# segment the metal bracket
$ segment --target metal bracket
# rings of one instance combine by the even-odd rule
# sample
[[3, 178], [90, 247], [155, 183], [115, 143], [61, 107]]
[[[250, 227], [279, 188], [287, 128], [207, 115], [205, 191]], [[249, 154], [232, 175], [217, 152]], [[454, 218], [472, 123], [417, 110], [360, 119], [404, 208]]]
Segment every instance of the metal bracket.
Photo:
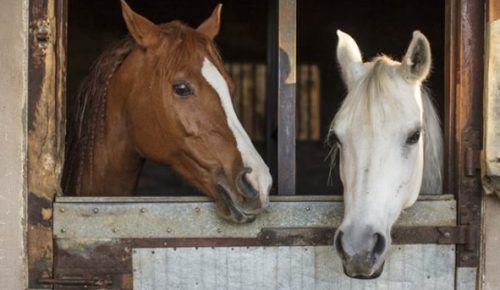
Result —
[[457, 247], [457, 263], [459, 267], [477, 267], [479, 263], [479, 232], [481, 221], [480, 211], [481, 199], [480, 154], [482, 137], [480, 130], [470, 126], [463, 129], [462, 134], [462, 143], [463, 147], [462, 152], [463, 156], [462, 171], [460, 172], [459, 179], [457, 197], [458, 206], [457, 209], [457, 215], [458, 224], [469, 229], [466, 235], [467, 239], [466, 243]]

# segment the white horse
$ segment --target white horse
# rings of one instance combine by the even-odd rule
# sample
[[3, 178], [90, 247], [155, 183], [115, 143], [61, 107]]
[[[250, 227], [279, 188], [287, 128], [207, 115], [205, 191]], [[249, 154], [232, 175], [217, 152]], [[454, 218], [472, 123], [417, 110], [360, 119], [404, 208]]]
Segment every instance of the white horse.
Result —
[[412, 205], [416, 200], [419, 193], [442, 193], [443, 139], [438, 115], [422, 84], [429, 74], [431, 66], [431, 55], [429, 42], [422, 33], [415, 31], [407, 52], [400, 63], [385, 56], [378, 56], [371, 61], [363, 63], [361, 53], [354, 39], [344, 32], [337, 31], [339, 39], [337, 50], [337, 55], [343, 79], [347, 87], [348, 94], [331, 124], [329, 138], [334, 140], [333, 151], [339, 151], [339, 172], [344, 188], [344, 199], [345, 213], [341, 224], [335, 235], [334, 244], [343, 262], [344, 271], [349, 277], [368, 279], [377, 277], [382, 273], [384, 261], [391, 244], [391, 229], [403, 209]]

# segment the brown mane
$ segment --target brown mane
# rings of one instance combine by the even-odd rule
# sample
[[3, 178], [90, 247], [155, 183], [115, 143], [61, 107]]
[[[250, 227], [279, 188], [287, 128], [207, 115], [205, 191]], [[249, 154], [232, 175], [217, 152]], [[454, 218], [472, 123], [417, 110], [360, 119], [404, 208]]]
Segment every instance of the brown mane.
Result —
[[[91, 168], [94, 156], [94, 147], [97, 134], [103, 134], [106, 115], [106, 99], [109, 82], [126, 57], [138, 46], [129, 34], [126, 37], [109, 46], [98, 58], [93, 64], [89, 74], [83, 81], [76, 96], [74, 107], [68, 118], [68, 131], [66, 137], [66, 160], [62, 183], [63, 189], [73, 187], [69, 184], [75, 171], [80, 172], [77, 178], [77, 191], [81, 180], [82, 167], [85, 161], [90, 162]], [[168, 76], [172, 71], [160, 68], [169, 68], [173, 67], [182, 68], [202, 47], [204, 52], [221, 63], [219, 54], [212, 42], [208, 38], [189, 27], [178, 21], [174, 21], [159, 25], [164, 36], [170, 40], [162, 48], [165, 52], [157, 64], [161, 70], [161, 74]], [[71, 195], [79, 195], [79, 192], [65, 192]]]

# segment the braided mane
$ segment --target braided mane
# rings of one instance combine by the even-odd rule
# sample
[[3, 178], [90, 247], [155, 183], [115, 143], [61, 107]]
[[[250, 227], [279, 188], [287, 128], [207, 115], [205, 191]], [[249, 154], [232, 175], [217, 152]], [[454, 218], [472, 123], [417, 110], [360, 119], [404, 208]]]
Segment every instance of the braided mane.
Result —
[[[98, 134], [103, 133], [105, 116], [107, 90], [111, 79], [115, 72], [136, 45], [132, 38], [128, 36], [108, 47], [99, 57], [94, 63], [89, 74], [83, 81], [76, 96], [74, 110], [68, 116], [68, 131], [66, 137], [66, 155], [65, 168], [62, 181], [63, 189], [70, 188], [71, 177], [75, 170], [80, 173], [76, 179], [77, 185], [80, 185], [83, 164], [85, 159], [93, 163], [94, 147], [94, 143]], [[68, 192], [66, 194], [75, 195], [79, 195], [79, 192]], [[79, 191], [80, 186], [76, 186], [77, 191]]]

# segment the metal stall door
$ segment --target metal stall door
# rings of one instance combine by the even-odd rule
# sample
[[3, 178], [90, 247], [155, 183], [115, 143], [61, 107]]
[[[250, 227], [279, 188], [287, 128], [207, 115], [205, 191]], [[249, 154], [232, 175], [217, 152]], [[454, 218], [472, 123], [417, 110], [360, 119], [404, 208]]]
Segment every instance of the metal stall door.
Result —
[[383, 275], [377, 280], [354, 280], [346, 277], [332, 245], [335, 226], [340, 225], [343, 209], [341, 198], [332, 196], [278, 196], [272, 198], [270, 209], [258, 217], [255, 222], [245, 225], [232, 225], [215, 216], [212, 202], [205, 197], [175, 198], [89, 198], [59, 197], [55, 205], [54, 231], [57, 247], [56, 274], [62, 278], [79, 277], [80, 285], [95, 286], [104, 286], [115, 289], [146, 289], [366, 289], [454, 289], [455, 269], [455, 243], [457, 238], [455, 201], [451, 195], [438, 196], [422, 196], [416, 205], [404, 212], [393, 233], [395, 245], [386, 263]]
[[[252, 223], [245, 225], [232, 225], [218, 219], [214, 214], [213, 204], [205, 197], [180, 198], [176, 197], [58, 197], [53, 205], [53, 233], [41, 241], [54, 240], [54, 272], [42, 275], [30, 269], [30, 276], [43, 278], [39, 287], [121, 289], [474, 289], [477, 263], [477, 225], [478, 177], [474, 162], [479, 145], [475, 138], [481, 135], [477, 120], [480, 96], [477, 76], [478, 62], [472, 61], [482, 47], [468, 41], [480, 26], [480, 3], [470, 0], [447, 0], [447, 32], [448, 62], [446, 127], [448, 156], [459, 156], [447, 159], [448, 195], [421, 196], [415, 205], [403, 213], [393, 231], [394, 245], [386, 263], [383, 275], [376, 280], [363, 281], [347, 278], [343, 273], [340, 261], [335, 254], [332, 244], [335, 227], [339, 225], [343, 212], [342, 198], [333, 196], [289, 196], [295, 194], [295, 134], [296, 0], [270, 0], [270, 23], [268, 71], [269, 82], [268, 97], [268, 111], [276, 117], [268, 120], [268, 151], [272, 167], [278, 177], [278, 196], [272, 197], [270, 208]], [[276, 145], [269, 137], [274, 129], [279, 127]], [[34, 264], [38, 268], [46, 264]], [[465, 72], [472, 68], [472, 73]]]

